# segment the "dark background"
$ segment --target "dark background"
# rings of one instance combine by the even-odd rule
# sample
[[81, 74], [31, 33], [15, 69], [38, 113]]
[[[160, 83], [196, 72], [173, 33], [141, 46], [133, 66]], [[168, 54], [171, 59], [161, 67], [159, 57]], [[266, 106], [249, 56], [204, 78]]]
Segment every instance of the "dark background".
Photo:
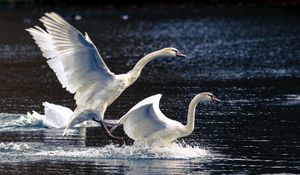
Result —
[[188, 6], [189, 5], [202, 5], [211, 6], [209, 5], [218, 6], [246, 6], [261, 5], [284, 6], [300, 5], [300, 1], [298, 0], [203, 0], [199, 1], [187, 0], [174, 0], [170, 1], [166, 0], [145, 0], [141, 1], [131, 0], [121, 0], [123, 1], [117, 0], [84, 0], [86, 1], [78, 0], [0, 0], [0, 3], [5, 4], [34, 4], [32, 3], [39, 4], [50, 4], [52, 5], [57, 4], [80, 5], [111, 5], [115, 6], [134, 5], [151, 5], [156, 4], [165, 5], [167, 4]]

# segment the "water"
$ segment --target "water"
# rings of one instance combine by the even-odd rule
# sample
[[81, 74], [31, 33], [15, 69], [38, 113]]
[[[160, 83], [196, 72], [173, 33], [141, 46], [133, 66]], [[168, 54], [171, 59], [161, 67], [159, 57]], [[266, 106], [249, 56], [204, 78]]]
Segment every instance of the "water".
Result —
[[[300, 170], [300, 119], [300, 89], [299, 85], [300, 75], [300, 17], [296, 9], [256, 7], [240, 8], [198, 8], [186, 9], [161, 7], [153, 11], [151, 7], [131, 10], [94, 8], [89, 9], [77, 8], [59, 10], [46, 7], [33, 7], [28, 14], [29, 7], [13, 7], [9, 9], [3, 8], [0, 14], [0, 85], [0, 174], [97, 174], [211, 174], [215, 173], [236, 174], [252, 174], [287, 173], [298, 174]], [[55, 76], [42, 57], [40, 52], [29, 35], [23, 29], [39, 23], [37, 19], [45, 12], [50, 10], [59, 12], [81, 31], [87, 31], [112, 71], [116, 73], [124, 73], [131, 69], [137, 60], [145, 54], [160, 48], [170, 46], [175, 47], [188, 55], [189, 59], [165, 59], [156, 60], [147, 65], [138, 81], [123, 93], [119, 99], [109, 107], [106, 116], [111, 119], [116, 119], [124, 114], [137, 102], [151, 95], [163, 93], [160, 106], [163, 112], [171, 118], [182, 122], [186, 122], [187, 106], [194, 95], [203, 91], [211, 91], [224, 102], [220, 105], [202, 105], [197, 108], [196, 129], [190, 136], [180, 139], [169, 148], [155, 148], [135, 147], [130, 140], [126, 138], [126, 146], [121, 146], [106, 139], [99, 127], [76, 128], [66, 137], [60, 136], [63, 130], [47, 128], [41, 121], [24, 115], [29, 111], [34, 110], [43, 114], [42, 101], [48, 101], [75, 109], [73, 96], [62, 89]], [[124, 135], [122, 128], [118, 128], [115, 135]]]

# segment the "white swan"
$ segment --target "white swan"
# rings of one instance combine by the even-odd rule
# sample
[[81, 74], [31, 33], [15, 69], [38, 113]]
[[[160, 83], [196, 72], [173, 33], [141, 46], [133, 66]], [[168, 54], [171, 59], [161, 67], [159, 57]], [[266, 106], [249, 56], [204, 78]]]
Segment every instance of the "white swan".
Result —
[[[68, 124], [72, 116], [73, 112], [72, 110], [66, 107], [59, 105], [47, 102], [43, 102], [42, 104], [44, 107], [44, 114], [39, 114], [38, 112], [34, 111], [31, 112], [33, 113], [28, 112], [27, 115], [29, 117], [33, 117], [37, 119], [42, 121], [42, 123], [48, 127], [53, 128], [57, 128], [59, 129], [67, 127]], [[119, 120], [108, 120], [110, 121], [106, 121], [106, 125], [112, 127], [118, 124], [117, 121]], [[77, 125], [73, 127], [92, 126], [93, 126], [92, 123], [89, 123], [85, 122], [83, 123], [77, 124]]]
[[108, 137], [120, 140], [121, 139], [112, 135], [107, 129], [103, 120], [106, 108], [115, 101], [124, 90], [136, 81], [145, 65], [152, 60], [156, 58], [167, 57], [186, 57], [175, 48], [166, 48], [150, 53], [139, 60], [132, 70], [125, 74], [116, 75], [110, 71], [99, 54], [97, 49], [87, 34], [84, 36], [75, 28], [57, 14], [53, 12], [47, 13], [40, 20], [46, 28], [46, 31], [37, 26], [33, 28], [26, 29], [32, 36], [37, 44], [43, 52], [43, 56], [49, 60], [47, 62], [54, 71], [63, 88], [65, 88], [71, 93], [75, 93], [75, 98], [77, 106], [68, 125], [65, 130], [64, 134], [66, 134], [67, 130], [75, 125], [84, 121], [92, 119], [99, 122], [104, 130]]
[[[177, 121], [167, 118], [161, 111], [159, 107], [159, 102], [162, 95], [158, 94], [147, 98], [143, 100], [137, 104], [126, 113], [123, 117], [119, 119], [118, 123], [123, 125], [125, 133], [132, 139], [139, 143], [145, 143], [149, 145], [156, 144], [169, 144], [178, 138], [187, 136], [191, 134], [194, 129], [195, 117], [195, 111], [196, 107], [199, 102], [207, 102], [211, 101], [218, 102], [222, 102], [212, 94], [208, 92], [204, 92], [195, 96], [192, 100], [189, 105], [188, 112], [187, 123], [188, 124], [184, 125]], [[112, 128], [112, 132], [113, 131], [116, 127]]]
[[54, 128], [64, 128], [67, 126], [70, 119], [73, 113], [74, 112], [70, 109], [66, 107], [64, 107], [60, 105], [53, 104], [51, 103], [45, 102], [43, 103], [44, 109], [44, 115], [42, 115], [34, 111], [31, 113], [33, 114], [27, 113], [28, 116], [32, 116], [38, 119], [42, 120], [43, 124], [44, 124], [49, 127]]

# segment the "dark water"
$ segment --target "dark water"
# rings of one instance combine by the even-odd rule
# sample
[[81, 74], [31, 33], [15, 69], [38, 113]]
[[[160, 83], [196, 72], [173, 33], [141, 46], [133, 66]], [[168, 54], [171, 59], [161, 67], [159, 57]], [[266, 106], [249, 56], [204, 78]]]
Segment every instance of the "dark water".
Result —
[[[54, 9], [81, 31], [87, 31], [112, 71], [116, 73], [124, 73], [131, 69], [141, 56], [147, 53], [168, 46], [175, 47], [188, 55], [188, 59], [161, 59], [153, 61], [145, 67], [139, 80], [122, 94], [120, 98], [109, 108], [106, 114], [107, 118], [116, 119], [125, 113], [140, 100], [157, 93], [163, 93], [160, 107], [165, 114], [171, 118], [182, 122], [186, 121], [187, 107], [192, 97], [201, 91], [211, 91], [224, 102], [220, 105], [211, 105], [199, 106], [197, 110], [196, 129], [190, 136], [179, 140], [184, 146], [173, 148], [181, 157], [164, 155], [134, 148], [128, 140], [128, 146], [119, 147], [106, 140], [99, 127], [80, 128], [75, 130], [67, 137], [61, 137], [62, 130], [44, 128], [41, 123], [20, 115], [32, 110], [43, 113], [42, 102], [47, 101], [66, 106], [74, 109], [74, 98], [61, 87], [52, 71], [47, 65], [40, 52], [29, 35], [23, 29], [38, 24], [38, 19], [44, 12], [54, 10], [44, 7], [30, 9], [3, 9], [0, 13], [0, 125], [0, 174], [90, 174], [94, 173], [109, 174], [113, 173], [118, 174], [239, 174], [300, 173], [300, 17], [297, 9], [287, 8], [196, 8], [192, 9], [170, 8], [115, 9]], [[82, 20], [75, 20], [75, 14], [81, 15]], [[128, 15], [128, 20], [122, 20], [123, 15]], [[116, 134], [123, 135], [121, 127]]]

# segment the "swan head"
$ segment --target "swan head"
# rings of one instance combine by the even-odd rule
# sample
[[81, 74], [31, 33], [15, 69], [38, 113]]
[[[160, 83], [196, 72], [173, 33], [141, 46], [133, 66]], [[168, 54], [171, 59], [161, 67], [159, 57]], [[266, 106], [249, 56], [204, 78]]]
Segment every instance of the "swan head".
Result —
[[169, 48], [164, 48], [160, 50], [159, 51], [159, 55], [165, 57], [185, 57], [187, 56], [182, 53], [177, 49], [172, 47], [167, 47]]
[[199, 102], [212, 102], [219, 103], [222, 101], [220, 100], [213, 94], [209, 92], [204, 92], [197, 95], [197, 96], [199, 100]]

